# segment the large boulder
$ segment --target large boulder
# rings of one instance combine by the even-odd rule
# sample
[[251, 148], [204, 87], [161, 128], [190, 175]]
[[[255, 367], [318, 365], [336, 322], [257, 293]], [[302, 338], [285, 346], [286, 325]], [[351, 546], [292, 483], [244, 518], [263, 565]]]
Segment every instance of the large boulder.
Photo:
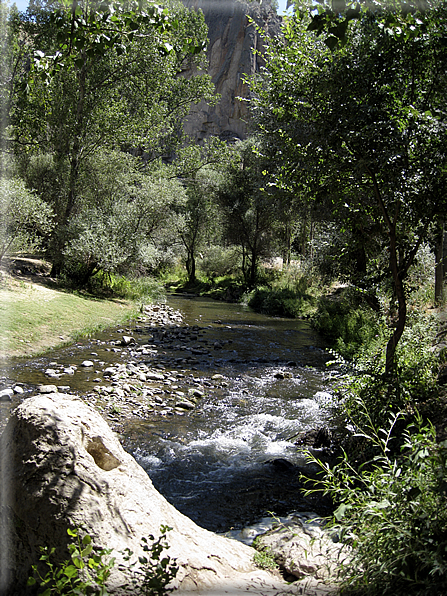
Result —
[[160, 525], [165, 524], [174, 529], [168, 533], [169, 557], [177, 559], [180, 569], [175, 581], [180, 592], [191, 591], [208, 594], [241, 593], [268, 594], [294, 592], [300, 588], [290, 588], [267, 572], [257, 569], [253, 563], [253, 549], [239, 542], [216, 535], [199, 527], [169, 504], [154, 488], [147, 474], [121, 446], [117, 438], [99, 414], [80, 399], [64, 394], [52, 393], [26, 399], [13, 413], [1, 438], [1, 539], [2, 543], [0, 592], [2, 596], [27, 594], [25, 585], [33, 563], [39, 558], [39, 545], [54, 547], [60, 559], [68, 558], [66, 528], [82, 526], [97, 546], [111, 548], [118, 559], [108, 585], [113, 594], [127, 594], [121, 587], [129, 580], [125, 573], [117, 568], [122, 560], [118, 552], [128, 548], [136, 554], [141, 554], [141, 538], [160, 534]]

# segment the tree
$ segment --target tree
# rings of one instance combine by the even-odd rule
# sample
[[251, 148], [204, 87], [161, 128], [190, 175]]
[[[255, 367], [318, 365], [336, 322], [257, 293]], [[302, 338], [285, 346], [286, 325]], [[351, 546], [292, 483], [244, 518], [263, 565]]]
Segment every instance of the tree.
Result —
[[81, 285], [85, 285], [93, 275], [101, 271], [107, 274], [137, 272], [155, 268], [166, 258], [166, 254], [172, 246], [179, 227], [178, 214], [186, 199], [185, 192], [178, 180], [169, 177], [170, 172], [163, 168], [147, 173], [141, 170], [141, 159], [115, 151], [95, 154], [87, 161], [80, 183], [80, 201], [82, 208], [71, 220], [67, 230], [66, 246], [64, 253], [66, 271]]
[[196, 279], [196, 261], [198, 252], [204, 248], [204, 243], [217, 235], [216, 231], [221, 218], [216, 205], [216, 195], [222, 180], [221, 174], [209, 166], [203, 168], [192, 178], [186, 182], [187, 201], [184, 206], [184, 213], [185, 219], [183, 229], [179, 232], [186, 251], [186, 266], [189, 283], [194, 283]]
[[397, 12], [402, 27], [387, 27], [383, 23], [392, 22], [394, 13], [367, 11], [353, 24], [346, 37], [346, 45], [332, 50], [306, 30], [306, 22], [297, 17], [285, 23], [283, 40], [271, 46], [267, 61], [269, 74], [266, 87], [258, 89], [260, 109], [267, 111], [270, 116], [265, 125], [265, 133], [283, 156], [283, 183], [307, 194], [309, 199], [331, 210], [332, 216], [347, 225], [378, 230], [382, 247], [388, 254], [388, 270], [397, 304], [397, 317], [386, 350], [386, 373], [393, 372], [395, 350], [405, 326], [407, 313], [405, 279], [420, 246], [426, 239], [435, 216], [445, 210], [446, 161], [447, 147], [445, 98], [447, 59], [443, 40], [447, 16], [445, 3], [422, 13]]
[[209, 244], [218, 236], [220, 241], [221, 233], [217, 232], [221, 219], [216, 199], [216, 193], [222, 181], [222, 170], [229, 161], [231, 152], [228, 146], [216, 137], [210, 137], [201, 145], [190, 144], [181, 149], [174, 165], [176, 173], [182, 180], [188, 197], [182, 211], [184, 217], [183, 226], [179, 231], [182, 242], [186, 251], [186, 266], [189, 283], [196, 283], [196, 264], [197, 254], [202, 248], [205, 241]]
[[33, 192], [28, 190], [21, 179], [12, 179], [0, 178], [0, 262], [5, 254], [10, 250], [21, 250], [38, 249], [53, 227], [53, 213], [51, 208]]
[[187, 79], [179, 76], [187, 63], [199, 61], [199, 54], [205, 45], [206, 31], [203, 15], [186, 9], [181, 4], [173, 5], [171, 13], [148, 3], [145, 11], [124, 8], [119, 4], [101, 4], [88, 0], [73, 0], [54, 12], [33, 7], [23, 25], [24, 35], [31, 39], [34, 59], [12, 111], [16, 152], [37, 150], [53, 154], [57, 162], [67, 162], [69, 171], [66, 194], [58, 212], [58, 225], [52, 249], [53, 273], [59, 273], [63, 265], [63, 254], [68, 224], [79, 209], [78, 188], [83, 162], [100, 148], [134, 150], [149, 160], [156, 160], [165, 155], [170, 155], [182, 141], [181, 122], [191, 103], [212, 96], [212, 87], [209, 77], [203, 74]]
[[224, 182], [218, 193], [218, 200], [222, 208], [226, 224], [226, 235], [228, 240], [234, 244], [241, 246], [243, 258], [242, 268], [246, 282], [252, 287], [256, 284], [259, 259], [270, 254], [271, 243], [274, 237], [274, 231], [275, 223], [278, 219], [278, 205], [275, 199], [277, 195], [270, 189], [263, 186], [263, 172], [265, 164], [259, 158], [255, 149], [257, 144], [252, 138], [239, 144], [236, 148], [234, 159], [224, 171]]

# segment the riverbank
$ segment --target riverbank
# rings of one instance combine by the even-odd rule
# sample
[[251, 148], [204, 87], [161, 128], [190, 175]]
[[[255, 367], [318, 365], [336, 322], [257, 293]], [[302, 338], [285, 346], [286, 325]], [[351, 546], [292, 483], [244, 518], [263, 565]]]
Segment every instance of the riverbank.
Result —
[[138, 307], [131, 300], [111, 299], [102, 299], [86, 294], [73, 293], [60, 286], [48, 276], [48, 267], [44, 261], [33, 259], [21, 259], [5, 265], [0, 272], [0, 359], [35, 356], [54, 348], [68, 344], [81, 337], [89, 336], [103, 329], [124, 323], [137, 315]]

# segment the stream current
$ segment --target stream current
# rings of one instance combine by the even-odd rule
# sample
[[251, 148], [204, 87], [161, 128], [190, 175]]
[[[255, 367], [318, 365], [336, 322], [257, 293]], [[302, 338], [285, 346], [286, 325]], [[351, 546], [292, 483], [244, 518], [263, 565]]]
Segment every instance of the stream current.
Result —
[[[155, 486], [174, 506], [201, 526], [216, 532], [231, 532], [255, 523], [268, 513], [283, 516], [293, 511], [321, 510], [321, 504], [303, 497], [299, 472], [307, 465], [304, 453], [297, 445], [297, 439], [303, 432], [323, 426], [327, 420], [331, 397], [326, 387], [328, 358], [321, 340], [306, 322], [265, 316], [240, 305], [222, 303], [206, 299], [170, 297], [167, 304], [183, 314], [183, 326], [199, 328], [198, 348], [186, 353], [196, 356], [185, 361], [185, 348], [175, 344], [159, 345], [159, 366], [178, 383], [178, 377], [198, 379], [206, 390], [193, 411], [171, 415], [128, 419], [120, 428], [123, 445], [149, 474]], [[78, 365], [88, 357], [104, 367], [134, 359], [126, 352], [101, 348], [118, 330], [110, 330], [70, 347], [52, 351], [50, 356], [10, 365], [7, 374], [10, 380], [21, 383], [31, 391], [36, 385], [49, 382], [42, 371], [50, 365]], [[92, 383], [98, 382], [98, 372], [78, 369], [66, 382], [71, 392], [88, 398]], [[139, 332], [133, 333], [140, 345], [154, 340], [152, 336]]]

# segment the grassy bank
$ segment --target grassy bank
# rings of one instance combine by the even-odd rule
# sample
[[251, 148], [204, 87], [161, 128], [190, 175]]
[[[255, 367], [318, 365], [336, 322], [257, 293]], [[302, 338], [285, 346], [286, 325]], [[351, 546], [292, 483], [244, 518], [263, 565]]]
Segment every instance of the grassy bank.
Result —
[[0, 358], [30, 356], [44, 352], [50, 348], [68, 343], [78, 338], [124, 322], [136, 314], [137, 306], [133, 301], [118, 299], [108, 300], [95, 298], [87, 295], [80, 295], [66, 291], [43, 280], [34, 280], [3, 274], [0, 290]]

